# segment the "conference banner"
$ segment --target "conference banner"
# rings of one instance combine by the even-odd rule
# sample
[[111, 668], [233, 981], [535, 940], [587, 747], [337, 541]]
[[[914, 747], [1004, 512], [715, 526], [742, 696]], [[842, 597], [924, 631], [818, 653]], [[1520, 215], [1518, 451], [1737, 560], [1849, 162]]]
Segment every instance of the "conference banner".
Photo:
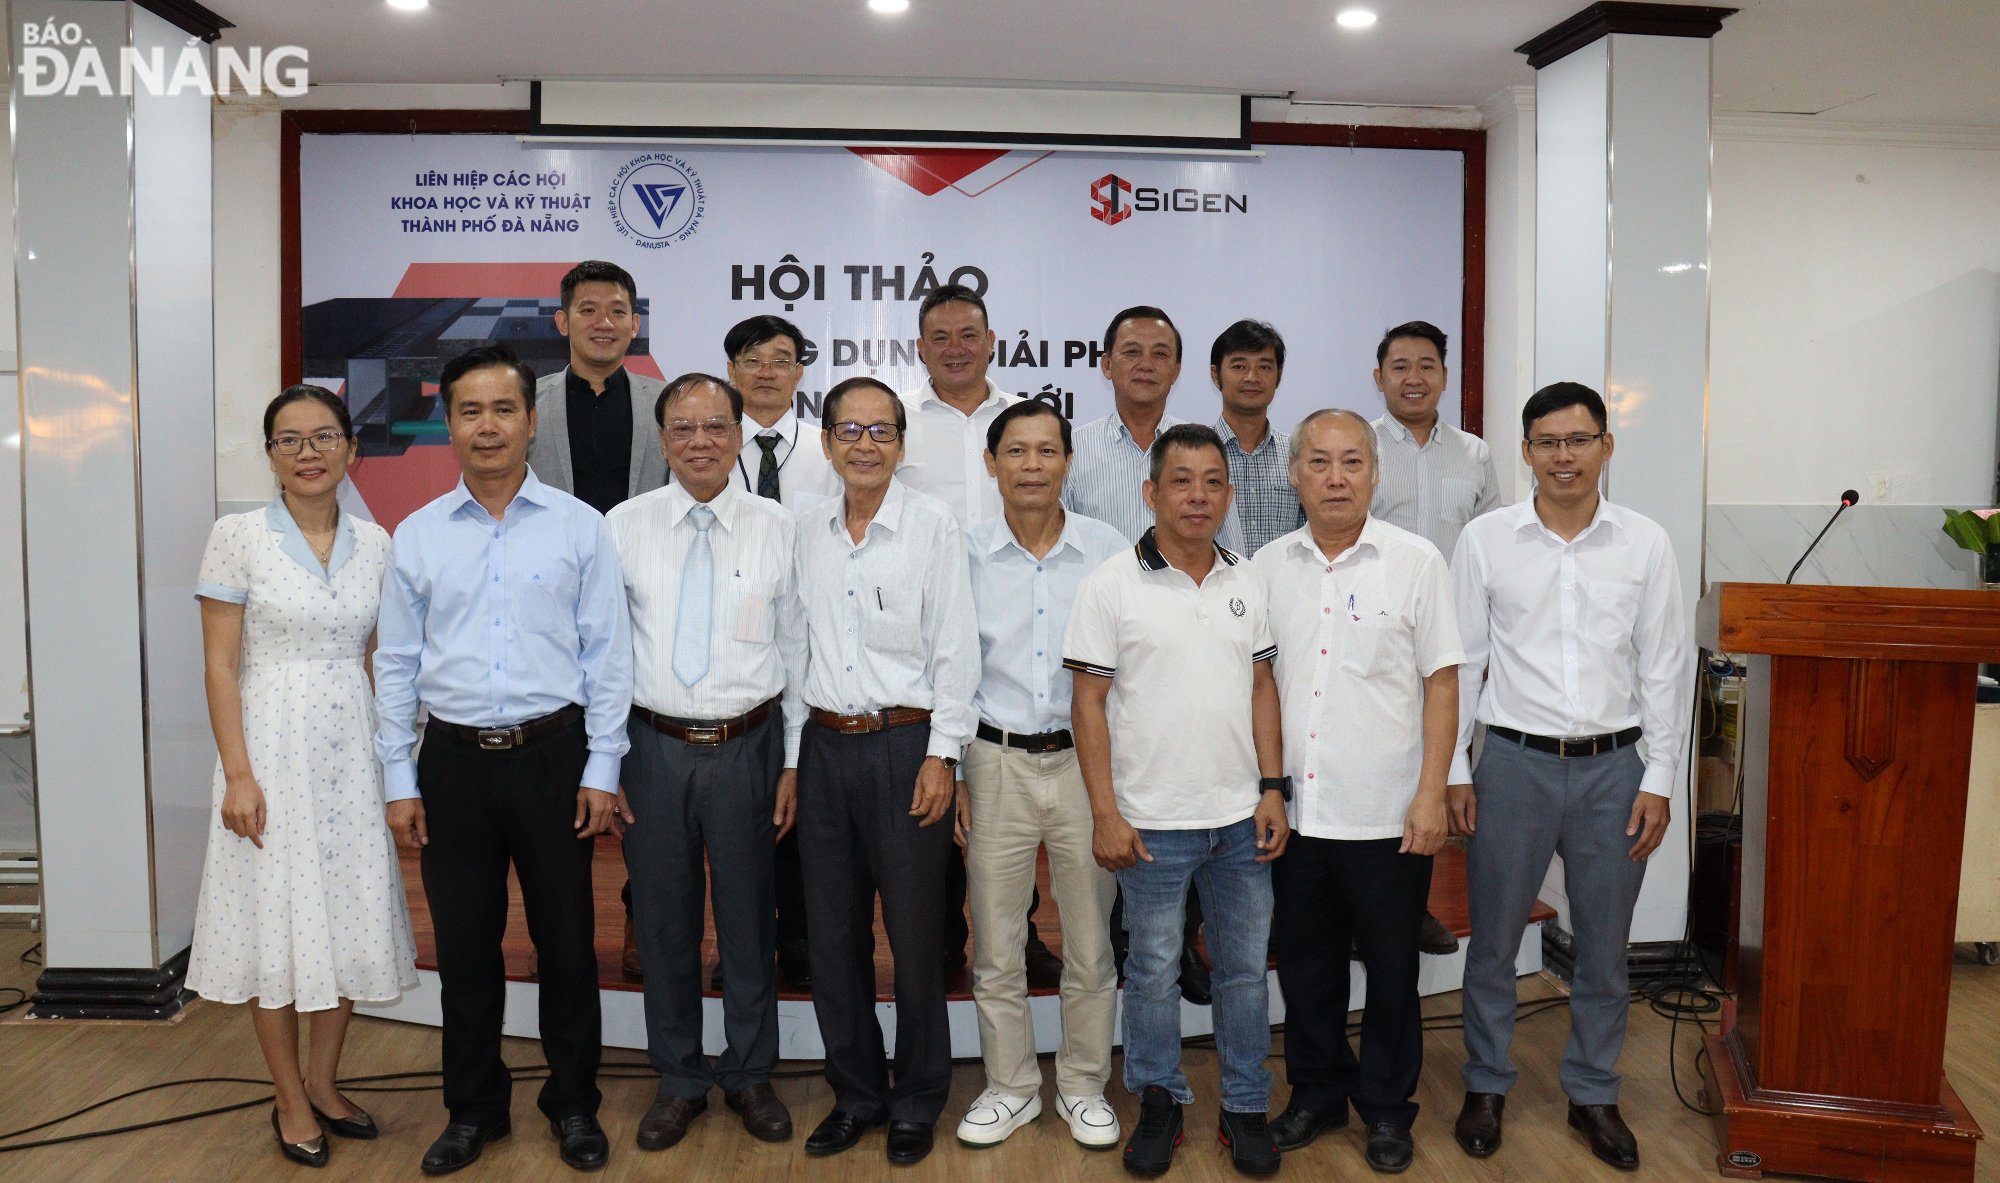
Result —
[[940, 284], [963, 283], [983, 295], [997, 339], [991, 376], [1005, 390], [1051, 402], [1079, 425], [1111, 411], [1111, 389], [1099, 371], [1104, 326], [1119, 308], [1146, 303], [1166, 309], [1184, 336], [1186, 358], [1169, 413], [1207, 423], [1220, 413], [1208, 366], [1209, 343], [1235, 319], [1268, 320], [1287, 340], [1285, 373], [1271, 416], [1281, 430], [1323, 405], [1382, 413], [1370, 376], [1380, 332], [1410, 318], [1436, 322], [1454, 343], [1444, 416], [1457, 423], [1464, 264], [1463, 154], [1415, 149], [1272, 146], [1259, 156], [1197, 157], [1104, 152], [549, 144], [502, 135], [308, 135], [300, 141], [300, 201], [303, 375], [347, 398], [364, 445], [354, 479], [386, 526], [449, 487], [455, 472], [435, 391], [442, 361], [477, 344], [507, 343], [541, 374], [561, 368], [568, 353], [552, 322], [561, 274], [578, 259], [607, 258], [634, 274], [644, 320], [628, 366], [656, 376], [724, 371], [723, 334], [739, 319], [770, 312], [792, 319], [811, 341], [798, 411], [815, 420], [823, 392], [847, 377], [870, 374], [905, 392], [925, 381], [916, 351], [918, 303]]

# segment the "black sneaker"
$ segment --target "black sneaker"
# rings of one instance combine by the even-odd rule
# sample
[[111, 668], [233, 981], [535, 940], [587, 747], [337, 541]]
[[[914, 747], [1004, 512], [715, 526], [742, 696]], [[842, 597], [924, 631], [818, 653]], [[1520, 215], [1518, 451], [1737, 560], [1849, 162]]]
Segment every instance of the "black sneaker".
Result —
[[1224, 1109], [1219, 1114], [1218, 1139], [1230, 1149], [1233, 1164], [1240, 1173], [1253, 1176], [1268, 1176], [1276, 1173], [1280, 1165], [1280, 1153], [1274, 1141], [1264, 1112], [1234, 1112]]
[[1184, 1139], [1182, 1107], [1165, 1088], [1153, 1084], [1143, 1089], [1139, 1122], [1123, 1151], [1124, 1167], [1133, 1175], [1148, 1177], [1161, 1175], [1171, 1166], [1174, 1150]]

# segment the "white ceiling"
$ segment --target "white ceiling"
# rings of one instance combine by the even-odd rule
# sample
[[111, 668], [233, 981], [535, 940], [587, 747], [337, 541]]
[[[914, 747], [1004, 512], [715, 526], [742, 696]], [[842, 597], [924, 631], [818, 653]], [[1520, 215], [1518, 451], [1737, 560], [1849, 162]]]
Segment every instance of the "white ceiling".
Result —
[[[860, 0], [761, 0], [757, 3], [664, 4], [651, 0], [437, 0], [417, 15], [392, 11], [380, 0], [207, 0], [209, 7], [236, 24], [225, 45], [304, 45], [315, 83], [467, 83], [536, 77], [815, 78], [986, 80], [1206, 88], [1334, 102], [1429, 106], [1477, 105], [1507, 86], [1532, 83], [1532, 72], [1513, 48], [1583, 7], [1583, 0], [1357, 0], [1381, 13], [1380, 24], [1361, 33], [1340, 29], [1332, 18], [1346, 0], [916, 0], [901, 17], [878, 17]], [[2000, 127], [2000, 0], [1733, 0], [1740, 9], [1715, 40], [1716, 110], [1812, 113], [1854, 122]]]

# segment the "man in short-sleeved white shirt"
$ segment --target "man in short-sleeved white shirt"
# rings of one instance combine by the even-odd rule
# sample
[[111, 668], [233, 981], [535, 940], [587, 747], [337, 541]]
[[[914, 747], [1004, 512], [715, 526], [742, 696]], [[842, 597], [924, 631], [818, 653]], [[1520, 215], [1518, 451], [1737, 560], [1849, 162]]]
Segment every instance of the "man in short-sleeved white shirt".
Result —
[[[1289, 467], [1309, 524], [1266, 545], [1253, 564], [1269, 584], [1277, 677], [1284, 714], [1285, 768], [1295, 787], [1290, 813], [1294, 834], [1287, 856], [1274, 867], [1274, 939], [1287, 1012], [1286, 1065], [1292, 1096], [1271, 1128], [1281, 1151], [1297, 1150], [1346, 1121], [1350, 1101], [1366, 1123], [1366, 1158], [1377, 1171], [1405, 1170], [1414, 1155], [1411, 1134], [1423, 1048], [1418, 989], [1419, 930], [1429, 892], [1433, 855], [1446, 835], [1446, 780], [1457, 730], [1457, 664], [1462, 658], [1446, 563], [1429, 541], [1373, 517], [1369, 510], [1378, 472], [1374, 429], [1351, 410], [1320, 410], [1307, 417], [1295, 432]], [[1345, 1036], [1350, 945], [1358, 947], [1368, 980], [1358, 1060]]]
[[1156, 518], [1129, 555], [1109, 561], [1082, 582], [1064, 642], [1064, 665], [1075, 673], [1071, 724], [1092, 809], [1094, 857], [1119, 877], [1129, 941], [1124, 1016], [1124, 1084], [1142, 1102], [1139, 1122], [1123, 1153], [1126, 1169], [1145, 1176], [1168, 1169], [1192, 1093], [1181, 1067], [1179, 975], [1187, 888], [1195, 882], [1215, 922], [1208, 931], [1222, 1108], [1218, 1132], [1242, 1171], [1267, 1175], [1279, 1167], [1266, 1119], [1270, 1094], [1267, 965], [1271, 898], [1270, 862], [1282, 855], [1287, 836], [1279, 713], [1263, 580], [1249, 564], [1213, 541], [1230, 508], [1229, 472], [1220, 438], [1207, 426], [1182, 424], [1165, 428], [1154, 443], [1144, 495]]

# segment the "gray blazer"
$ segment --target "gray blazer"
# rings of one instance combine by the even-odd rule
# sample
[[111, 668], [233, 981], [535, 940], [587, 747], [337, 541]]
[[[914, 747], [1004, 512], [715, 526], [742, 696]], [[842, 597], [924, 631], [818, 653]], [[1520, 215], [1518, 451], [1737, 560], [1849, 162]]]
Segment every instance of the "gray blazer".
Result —
[[[539, 378], [536, 388], [537, 429], [529, 447], [527, 460], [541, 482], [574, 494], [574, 478], [568, 434], [566, 388], [568, 367]], [[666, 383], [628, 371], [633, 421], [628, 498], [662, 487], [667, 481], [667, 468], [659, 447], [659, 431], [653, 417], [654, 404]]]

